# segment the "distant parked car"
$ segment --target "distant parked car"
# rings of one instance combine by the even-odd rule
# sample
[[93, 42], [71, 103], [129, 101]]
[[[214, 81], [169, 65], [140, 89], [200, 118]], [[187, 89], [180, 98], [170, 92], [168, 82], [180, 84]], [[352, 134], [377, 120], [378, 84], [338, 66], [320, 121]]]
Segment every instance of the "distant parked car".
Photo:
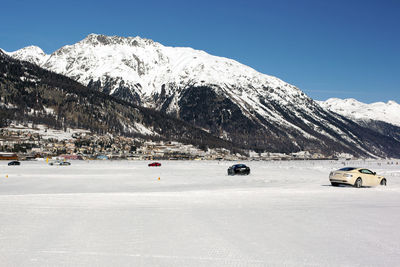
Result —
[[157, 167], [161, 166], [161, 163], [157, 162], [151, 162], [153, 163], [149, 163], [148, 166], [151, 167]]
[[249, 175], [250, 173], [250, 168], [244, 164], [236, 164], [228, 168], [228, 175]]
[[67, 166], [71, 165], [71, 163], [66, 161], [58, 161], [54, 162], [50, 162], [49, 165], [54, 166], [52, 165]]
[[363, 186], [374, 186], [381, 185], [386, 186], [387, 182], [386, 178], [382, 176], [376, 174], [376, 172], [372, 172], [371, 170], [363, 168], [350, 167], [346, 167], [335, 171], [331, 172], [329, 176], [330, 181], [333, 186], [337, 186], [340, 184], [351, 185], [355, 187], [360, 188]]
[[8, 166], [19, 166], [20, 164], [20, 162], [18, 161], [12, 161], [8, 163]]

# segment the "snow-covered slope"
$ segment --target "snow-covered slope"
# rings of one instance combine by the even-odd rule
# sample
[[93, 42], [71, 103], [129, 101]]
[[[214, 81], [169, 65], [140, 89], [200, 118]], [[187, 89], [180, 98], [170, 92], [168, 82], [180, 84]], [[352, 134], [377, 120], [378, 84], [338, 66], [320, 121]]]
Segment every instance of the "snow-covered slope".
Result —
[[[155, 92], [161, 92], [161, 85], [173, 83], [180, 85], [185, 85], [189, 83], [193, 85], [202, 85], [206, 84], [221, 85], [234, 84], [238, 86], [247, 86], [250, 82], [254, 88], [269, 85], [273, 87], [284, 86], [288, 84], [276, 78], [259, 73], [253, 69], [230, 59], [210, 55], [202, 51], [186, 48], [166, 47], [154, 41], [137, 37], [113, 37], [91, 34], [83, 40], [73, 45], [64, 46], [50, 55], [46, 55], [39, 47], [30, 46], [8, 54], [15, 58], [26, 60], [62, 74], [72, 77], [86, 86], [90, 81], [99, 79], [104, 81], [106, 76], [119, 80], [123, 80], [125, 84], [132, 86], [139, 84], [141, 96], [147, 96]], [[112, 88], [111, 93], [120, 86], [117, 82]], [[299, 90], [293, 89], [288, 93], [295, 93]]]
[[24, 48], [23, 48], [14, 52], [8, 53], [8, 54], [14, 58], [21, 60], [23, 60], [39, 65], [43, 64], [50, 56], [45, 54], [44, 51], [40, 48], [36, 46], [29, 46]]
[[45, 55], [42, 50], [31, 46], [8, 54], [16, 58], [31, 61], [46, 69], [65, 75], [87, 86], [128, 101], [149, 107], [171, 114], [210, 132], [215, 135], [242, 144], [247, 147], [279, 152], [287, 152], [310, 150], [328, 153], [335, 151], [370, 155], [370, 145], [365, 147], [358, 133], [353, 133], [355, 126], [349, 126], [349, 122], [339, 116], [324, 109], [296, 87], [275, 77], [260, 73], [251, 68], [231, 59], [211, 55], [205, 52], [189, 48], [167, 47], [151, 40], [138, 37], [122, 37], [91, 34], [76, 44], [64, 46], [50, 55]]
[[400, 105], [394, 101], [388, 101], [387, 103], [379, 102], [368, 104], [360, 102], [354, 99], [345, 99], [331, 98], [325, 101], [317, 101], [323, 107], [346, 117], [352, 118], [356, 120], [377, 120], [386, 122], [395, 125], [400, 126]]

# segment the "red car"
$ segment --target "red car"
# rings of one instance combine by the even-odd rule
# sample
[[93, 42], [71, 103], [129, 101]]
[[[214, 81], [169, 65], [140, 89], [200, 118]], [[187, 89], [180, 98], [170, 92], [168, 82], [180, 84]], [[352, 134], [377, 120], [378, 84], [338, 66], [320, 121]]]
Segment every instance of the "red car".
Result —
[[147, 165], [150, 167], [157, 167], [161, 166], [161, 163], [157, 162], [154, 162]]

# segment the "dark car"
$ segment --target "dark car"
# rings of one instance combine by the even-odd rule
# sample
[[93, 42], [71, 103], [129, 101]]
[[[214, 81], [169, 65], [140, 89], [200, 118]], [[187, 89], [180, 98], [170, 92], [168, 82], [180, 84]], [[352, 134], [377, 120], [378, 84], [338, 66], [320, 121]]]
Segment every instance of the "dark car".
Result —
[[228, 175], [249, 175], [250, 173], [250, 168], [244, 164], [236, 164], [228, 168]]
[[72, 164], [70, 162], [62, 161], [57, 161], [55, 162], [51, 162], [48, 164], [52, 166], [55, 165], [64, 166], [68, 166]]
[[20, 165], [20, 162], [18, 161], [12, 161], [8, 163], [8, 166], [15, 166]]
[[151, 167], [157, 167], [161, 166], [161, 163], [157, 162], [152, 162], [154, 163], [149, 163], [148, 166]]

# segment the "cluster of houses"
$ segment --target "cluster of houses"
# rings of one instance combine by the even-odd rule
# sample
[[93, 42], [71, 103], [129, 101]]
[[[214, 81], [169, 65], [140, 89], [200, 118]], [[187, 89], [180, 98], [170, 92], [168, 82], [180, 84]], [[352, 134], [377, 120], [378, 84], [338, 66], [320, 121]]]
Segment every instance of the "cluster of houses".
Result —
[[30, 159], [40, 157], [62, 157], [66, 159], [97, 159], [101, 160], [114, 159], [147, 160], [213, 160], [218, 159], [235, 160], [239, 159], [239, 156], [233, 155], [227, 149], [211, 149], [204, 151], [192, 145], [188, 145], [173, 141], [169, 142], [161, 141], [155, 142], [120, 136], [103, 135], [101, 136], [87, 132], [75, 132], [70, 134], [69, 138], [65, 138], [59, 139], [36, 132], [28, 131], [24, 129], [18, 129], [2, 128], [0, 132], [0, 157], [2, 160], [2, 154], [12, 154], [17, 155], [19, 159]]
[[[168, 142], [164, 141], [151, 141], [135, 138], [107, 135], [97, 135], [84, 130], [74, 130], [64, 131], [44, 128], [40, 126], [30, 127], [17, 125], [6, 128], [0, 128], [0, 159], [10, 159], [10, 154], [13, 154], [12, 158], [26, 159], [54, 157], [62, 157], [66, 159], [96, 159], [100, 160], [115, 159], [146, 160], [255, 160], [285, 160], [328, 159], [326, 156], [318, 153], [312, 153], [305, 151], [290, 154], [276, 153], [260, 153], [250, 152], [248, 157], [232, 153], [228, 150], [221, 148], [209, 149], [205, 151], [194, 146], [172, 141]], [[339, 155], [338, 158], [352, 158], [352, 155]], [[331, 157], [329, 159], [336, 159]]]

